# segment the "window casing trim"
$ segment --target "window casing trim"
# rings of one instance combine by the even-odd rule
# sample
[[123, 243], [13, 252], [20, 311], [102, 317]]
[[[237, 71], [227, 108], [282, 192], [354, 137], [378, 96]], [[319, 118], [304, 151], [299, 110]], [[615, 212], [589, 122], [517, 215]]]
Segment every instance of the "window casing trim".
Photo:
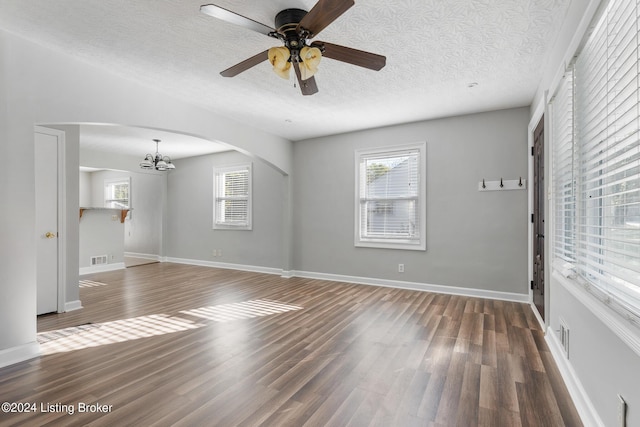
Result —
[[[388, 146], [355, 150], [354, 161], [355, 178], [354, 231], [354, 247], [360, 247], [407, 250], [426, 250], [426, 141], [394, 146]], [[363, 186], [367, 186], [365, 182], [366, 174], [362, 175], [361, 166], [363, 159], [379, 157], [384, 158], [405, 155], [417, 151], [418, 192], [414, 195], [398, 197], [374, 197], [362, 198]], [[417, 220], [418, 238], [386, 237], [361, 236], [361, 211], [363, 203], [372, 202], [388, 203], [395, 201], [403, 201], [414, 202], [418, 210]], [[380, 209], [391, 209], [385, 205]]]
[[[212, 228], [218, 230], [252, 230], [252, 163], [237, 164], [217, 167], [213, 167], [213, 223]], [[229, 197], [224, 195], [220, 196], [218, 193], [218, 183], [219, 177], [228, 174], [235, 172], [244, 172], [245, 170], [248, 174], [247, 191], [246, 196], [235, 196]], [[220, 207], [218, 202], [223, 200], [246, 200], [246, 220], [239, 222], [223, 222], [218, 220]]]

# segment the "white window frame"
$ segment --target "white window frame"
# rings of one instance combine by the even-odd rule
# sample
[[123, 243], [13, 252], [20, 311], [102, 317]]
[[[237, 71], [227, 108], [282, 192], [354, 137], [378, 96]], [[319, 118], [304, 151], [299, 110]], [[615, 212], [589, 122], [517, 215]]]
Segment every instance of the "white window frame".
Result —
[[[119, 209], [129, 209], [129, 211], [126, 218], [131, 219], [132, 196], [131, 177], [125, 177], [121, 178], [104, 179], [104, 191], [103, 195], [104, 203], [104, 207], [108, 208]], [[127, 206], [119, 206], [115, 207], [110, 204], [118, 201], [120, 199], [115, 199], [109, 198], [109, 195], [113, 186], [120, 184], [127, 184], [128, 188], [128, 193]]]
[[[639, 119], [637, 107], [640, 102], [640, 84], [636, 69], [640, 61], [637, 48], [638, 3], [612, 0], [605, 4], [595, 24], [569, 73], [575, 70], [573, 89], [564, 93], [573, 98], [571, 108], [574, 133], [571, 140], [573, 161], [567, 162], [558, 170], [562, 139], [560, 133], [552, 132], [554, 164], [553, 179], [554, 220], [553, 235], [554, 256], [553, 269], [571, 290], [580, 288], [604, 304], [591, 306], [594, 313], [607, 323], [613, 318], [605, 311], [605, 306], [633, 324], [640, 327], [640, 272], [637, 261], [638, 244], [623, 233], [634, 236], [638, 231], [627, 223], [617, 224], [618, 215], [627, 216], [621, 209], [631, 205], [637, 206], [635, 201], [627, 202], [627, 198], [638, 197], [637, 187], [639, 159], [631, 160], [639, 147], [637, 123]], [[572, 201], [563, 196], [563, 171], [573, 175], [564, 183], [571, 185]], [[553, 110], [561, 104], [552, 98], [551, 102], [552, 120], [558, 122], [563, 112]], [[560, 223], [567, 213], [574, 217], [567, 227]], [[620, 183], [636, 184], [628, 189], [621, 189]], [[632, 25], [626, 28], [621, 22]]]
[[[240, 230], [252, 230], [252, 163], [239, 164], [213, 168], [213, 229]], [[246, 221], [236, 222], [220, 220], [219, 201], [227, 199], [224, 195], [218, 194], [219, 184], [219, 180], [223, 178], [226, 174], [237, 172], [246, 172], [248, 173], [247, 194], [243, 196], [235, 196], [233, 199], [240, 200], [246, 200], [247, 204]]]
[[[417, 143], [368, 149], [360, 149], [355, 151], [355, 192], [354, 225], [354, 246], [359, 247], [412, 250], [426, 250], [426, 141]], [[417, 238], [411, 238], [407, 239], [388, 237], [379, 238], [363, 235], [361, 220], [363, 216], [361, 211], [368, 201], [374, 200], [365, 198], [366, 179], [367, 173], [361, 169], [364, 160], [368, 158], [386, 156], [393, 157], [417, 151], [418, 155], [418, 189], [415, 197], [418, 213], [418, 219], [417, 224], [418, 234]]]

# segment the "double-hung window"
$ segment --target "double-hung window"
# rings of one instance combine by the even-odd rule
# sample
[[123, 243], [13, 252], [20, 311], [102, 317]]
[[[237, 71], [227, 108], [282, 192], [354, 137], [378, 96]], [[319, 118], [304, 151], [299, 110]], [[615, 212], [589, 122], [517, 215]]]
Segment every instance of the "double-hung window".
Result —
[[356, 151], [356, 185], [355, 246], [401, 249], [425, 250], [426, 208], [425, 198], [426, 176], [425, 170], [426, 158], [426, 142], [411, 145], [380, 149]]
[[214, 168], [214, 216], [213, 229], [226, 229], [251, 230], [252, 225], [251, 220], [251, 164], [242, 164], [233, 166]]
[[635, 0], [610, 0], [564, 81], [560, 85], [551, 104], [553, 128], [552, 138], [554, 161], [554, 268], [562, 264], [561, 273], [570, 277], [621, 315], [640, 324], [640, 78], [638, 72], [640, 64], [638, 27], [640, 6]]

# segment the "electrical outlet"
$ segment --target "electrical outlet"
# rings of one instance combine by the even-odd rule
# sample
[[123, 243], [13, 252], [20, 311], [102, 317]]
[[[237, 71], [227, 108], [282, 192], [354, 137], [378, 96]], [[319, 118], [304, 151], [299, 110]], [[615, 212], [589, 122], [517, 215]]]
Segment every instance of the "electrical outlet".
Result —
[[618, 394], [617, 396], [618, 400], [618, 425], [621, 427], [625, 427], [627, 426], [626, 419], [627, 405], [625, 401], [622, 396]]
[[404, 264], [398, 264], [398, 272], [400, 273], [404, 273], [405, 269], [404, 268]]

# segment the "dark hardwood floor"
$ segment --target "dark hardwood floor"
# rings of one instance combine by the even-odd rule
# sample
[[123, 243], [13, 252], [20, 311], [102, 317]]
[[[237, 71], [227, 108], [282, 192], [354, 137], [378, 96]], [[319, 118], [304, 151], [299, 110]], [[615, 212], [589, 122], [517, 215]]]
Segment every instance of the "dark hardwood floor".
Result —
[[[165, 263], [146, 265], [87, 277], [79, 293], [85, 309], [38, 318], [39, 341], [45, 356], [0, 370], [0, 401], [37, 404], [35, 413], [0, 413], [0, 425], [185, 426], [518, 426], [582, 426], [530, 307], [524, 304], [361, 285], [332, 282]], [[83, 409], [101, 409], [107, 412], [79, 412]]]

